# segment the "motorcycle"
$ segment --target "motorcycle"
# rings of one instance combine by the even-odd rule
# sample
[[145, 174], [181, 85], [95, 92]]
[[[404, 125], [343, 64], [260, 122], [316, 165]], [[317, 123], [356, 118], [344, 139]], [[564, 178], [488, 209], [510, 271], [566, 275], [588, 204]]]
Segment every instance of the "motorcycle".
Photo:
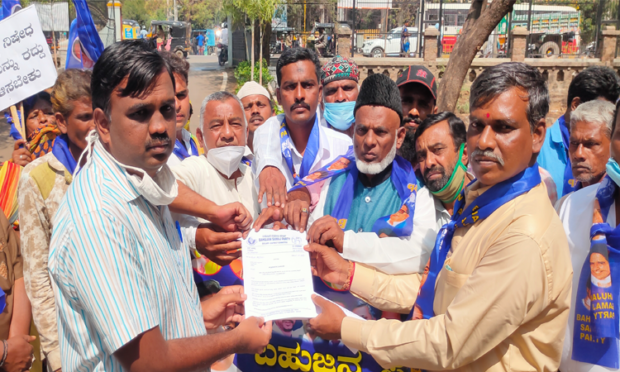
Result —
[[228, 60], [228, 53], [227, 46], [220, 43], [217, 44], [217, 45], [220, 50], [218, 57], [218, 61], [220, 66], [224, 66]]

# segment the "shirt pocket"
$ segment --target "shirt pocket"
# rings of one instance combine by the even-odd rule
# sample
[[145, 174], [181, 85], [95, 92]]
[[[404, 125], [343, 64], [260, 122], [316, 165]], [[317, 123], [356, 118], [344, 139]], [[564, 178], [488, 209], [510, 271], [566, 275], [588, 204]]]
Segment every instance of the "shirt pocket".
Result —
[[435, 306], [439, 307], [435, 309], [437, 314], [443, 314], [453, 300], [460, 289], [466, 282], [470, 275], [462, 274], [446, 269], [445, 264], [440, 273], [439, 281], [436, 290], [436, 295]]

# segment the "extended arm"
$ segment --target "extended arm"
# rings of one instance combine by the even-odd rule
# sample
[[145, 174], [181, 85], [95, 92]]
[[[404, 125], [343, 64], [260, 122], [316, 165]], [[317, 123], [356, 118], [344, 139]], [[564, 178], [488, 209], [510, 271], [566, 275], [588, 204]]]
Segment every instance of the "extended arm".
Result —
[[[538, 244], [526, 236], [514, 235], [503, 239], [491, 247], [447, 308], [445, 313], [426, 319], [403, 322], [392, 320], [369, 321], [361, 323], [351, 318], [345, 318], [342, 322], [342, 339], [347, 345], [368, 352], [382, 367], [405, 366], [431, 370], [448, 370], [457, 369], [476, 360], [495, 348], [523, 324], [539, 315], [549, 303], [545, 289], [547, 285], [543, 261]], [[375, 277], [373, 292], [389, 291], [389, 285], [379, 288]], [[461, 276], [465, 275], [443, 269], [440, 275]]]
[[139, 335], [130, 342], [115, 352], [114, 355], [127, 370], [132, 372], [185, 371], [193, 371], [207, 368], [216, 361], [228, 355], [235, 353], [261, 353], [263, 349], [269, 342], [271, 335], [271, 321], [262, 326], [262, 320], [253, 317], [243, 321], [235, 330], [200, 337], [177, 339], [166, 341], [163, 337], [158, 326]]

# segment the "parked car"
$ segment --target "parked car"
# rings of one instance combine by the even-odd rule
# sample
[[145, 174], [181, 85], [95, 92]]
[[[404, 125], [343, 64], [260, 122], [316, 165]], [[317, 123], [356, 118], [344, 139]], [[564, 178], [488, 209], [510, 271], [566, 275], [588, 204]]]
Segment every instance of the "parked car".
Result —
[[[362, 49], [363, 55], [377, 58], [383, 56], [384, 52], [386, 56], [398, 56], [400, 55], [402, 27], [391, 29], [388, 34], [380, 38], [365, 40]], [[409, 53], [413, 53], [417, 51], [418, 27], [410, 27], [408, 28], [410, 35], [409, 39], [410, 43]]]

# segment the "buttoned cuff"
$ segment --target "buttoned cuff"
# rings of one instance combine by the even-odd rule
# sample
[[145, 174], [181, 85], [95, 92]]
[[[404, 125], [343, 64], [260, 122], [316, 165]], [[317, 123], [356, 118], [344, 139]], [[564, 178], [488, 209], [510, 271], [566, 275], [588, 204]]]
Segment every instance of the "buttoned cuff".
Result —
[[46, 357], [48, 368], [48, 370], [53, 371], [55, 371], [61, 368], [61, 359], [60, 348], [58, 347], [46, 353]]
[[341, 326], [341, 340], [347, 347], [361, 351], [367, 352], [366, 344], [372, 325], [371, 321], [362, 320], [351, 317], [344, 317]]
[[355, 294], [362, 298], [369, 299], [372, 297], [372, 292], [375, 275], [375, 270], [374, 270], [356, 262], [355, 270], [352, 281], [350, 291]]

